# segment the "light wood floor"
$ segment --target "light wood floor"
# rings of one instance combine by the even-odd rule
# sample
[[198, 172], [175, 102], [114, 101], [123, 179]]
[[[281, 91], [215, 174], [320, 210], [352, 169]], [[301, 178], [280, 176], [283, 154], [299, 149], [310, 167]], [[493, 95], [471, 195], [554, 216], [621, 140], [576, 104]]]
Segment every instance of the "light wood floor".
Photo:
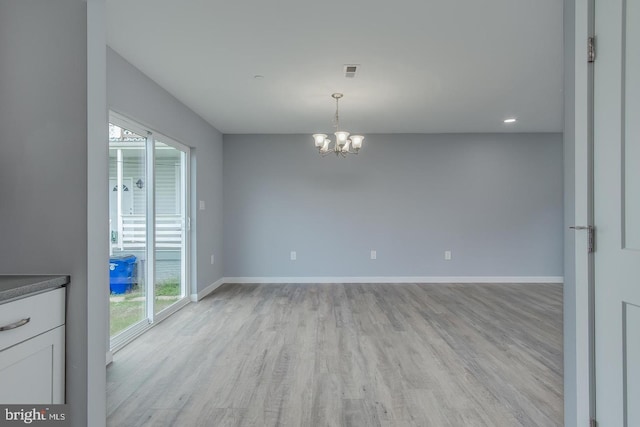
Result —
[[191, 304], [116, 354], [113, 363], [108, 369], [108, 426], [292, 426], [561, 426], [563, 422], [562, 361], [562, 289], [560, 285], [454, 284], [389, 284], [245, 285], [225, 285], [197, 304]]

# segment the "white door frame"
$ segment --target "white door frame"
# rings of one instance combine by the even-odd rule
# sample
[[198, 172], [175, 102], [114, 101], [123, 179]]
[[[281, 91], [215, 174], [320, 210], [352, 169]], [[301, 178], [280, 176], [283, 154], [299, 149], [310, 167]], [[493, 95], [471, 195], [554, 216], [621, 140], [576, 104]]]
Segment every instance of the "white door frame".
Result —
[[[575, 43], [574, 47], [575, 59], [575, 97], [572, 102], [575, 113], [575, 150], [574, 154], [575, 180], [575, 189], [574, 198], [575, 206], [574, 225], [593, 225], [593, 65], [587, 62], [587, 39], [594, 34], [594, 0], [575, 0]], [[593, 255], [588, 253], [588, 234], [584, 232], [575, 232], [575, 250], [574, 254], [575, 270], [575, 330], [569, 330], [565, 327], [565, 335], [570, 340], [575, 339], [575, 358], [573, 365], [565, 366], [565, 370], [575, 369], [575, 384], [569, 384], [565, 374], [565, 401], [575, 401], [575, 406], [571, 412], [575, 411], [575, 426], [588, 426], [595, 411], [593, 327], [594, 312], [593, 305]]]

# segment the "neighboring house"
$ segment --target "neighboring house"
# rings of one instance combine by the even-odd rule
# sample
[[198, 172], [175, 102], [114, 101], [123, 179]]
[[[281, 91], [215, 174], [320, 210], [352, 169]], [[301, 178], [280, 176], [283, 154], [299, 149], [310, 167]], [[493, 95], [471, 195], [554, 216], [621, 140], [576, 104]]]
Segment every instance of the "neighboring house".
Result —
[[[147, 244], [146, 231], [147, 214], [146, 209], [148, 184], [145, 180], [145, 161], [146, 153], [144, 145], [145, 138], [110, 123], [109, 128], [109, 220], [110, 256], [135, 255], [140, 262], [138, 270], [139, 280], [144, 270], [141, 266]], [[180, 153], [175, 150], [165, 150], [161, 147], [157, 147], [154, 169], [155, 179], [156, 231], [155, 237], [156, 257], [156, 279], [159, 281], [180, 276], [180, 257], [183, 238], [182, 233], [182, 225], [184, 214], [181, 210], [182, 188], [180, 168]], [[121, 182], [121, 192], [117, 185]]]

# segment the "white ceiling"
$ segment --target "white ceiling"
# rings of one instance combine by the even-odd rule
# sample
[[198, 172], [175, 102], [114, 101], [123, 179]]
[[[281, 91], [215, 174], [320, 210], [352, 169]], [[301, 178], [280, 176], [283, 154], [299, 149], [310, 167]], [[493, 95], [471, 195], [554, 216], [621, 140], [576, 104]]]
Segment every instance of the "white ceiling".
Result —
[[[335, 105], [330, 93], [344, 92], [340, 105], [341, 126], [350, 132], [369, 133], [517, 132], [562, 132], [563, 0], [228, 0], [107, 0], [108, 45], [223, 133], [331, 133]], [[359, 75], [353, 79], [344, 78], [344, 64], [361, 64]], [[519, 118], [515, 124], [505, 125], [503, 119], [513, 116]]]

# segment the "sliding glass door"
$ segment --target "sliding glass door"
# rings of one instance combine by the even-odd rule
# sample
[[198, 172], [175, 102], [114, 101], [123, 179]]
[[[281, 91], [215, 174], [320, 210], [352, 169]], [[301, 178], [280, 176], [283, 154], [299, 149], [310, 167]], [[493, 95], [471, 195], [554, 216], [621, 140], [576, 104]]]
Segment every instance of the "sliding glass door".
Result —
[[119, 115], [111, 114], [109, 126], [110, 175], [109, 180], [110, 263], [110, 333], [112, 350], [117, 350], [158, 320], [170, 314], [185, 304], [189, 277], [188, 243], [189, 211], [189, 148], [177, 142], [149, 130]]
[[148, 213], [147, 208], [147, 190], [144, 184], [147, 174], [147, 136], [123, 126], [109, 123], [109, 215], [110, 247], [109, 273], [110, 277], [110, 333], [112, 337], [147, 319], [147, 269], [148, 255], [149, 249], [146, 234]]

